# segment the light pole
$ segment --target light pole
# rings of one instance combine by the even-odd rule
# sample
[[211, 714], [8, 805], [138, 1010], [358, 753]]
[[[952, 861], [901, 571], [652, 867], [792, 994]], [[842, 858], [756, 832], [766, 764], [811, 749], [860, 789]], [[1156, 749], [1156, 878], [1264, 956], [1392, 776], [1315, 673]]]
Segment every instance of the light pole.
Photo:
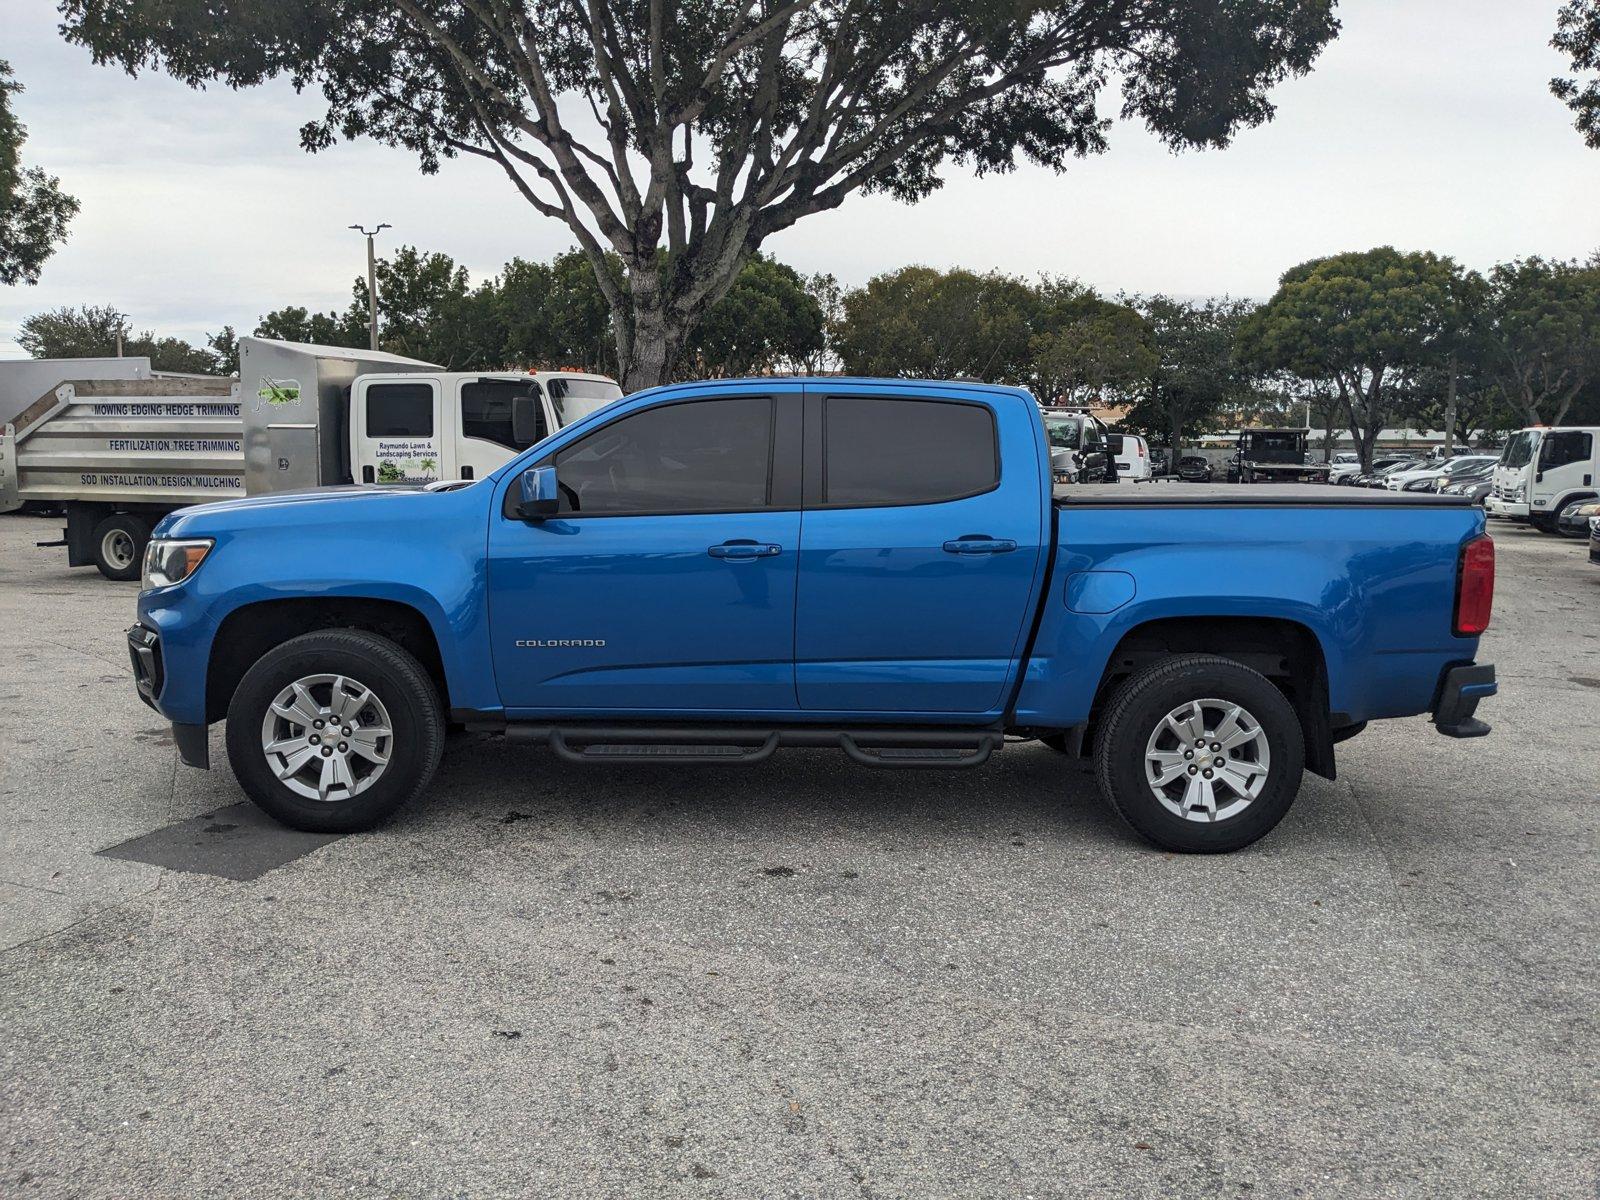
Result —
[[378, 349], [378, 330], [374, 240], [376, 234], [391, 227], [386, 222], [369, 231], [360, 225], [352, 225], [348, 227], [365, 235], [367, 248], [367, 277], [369, 296], [369, 348], [374, 351]]

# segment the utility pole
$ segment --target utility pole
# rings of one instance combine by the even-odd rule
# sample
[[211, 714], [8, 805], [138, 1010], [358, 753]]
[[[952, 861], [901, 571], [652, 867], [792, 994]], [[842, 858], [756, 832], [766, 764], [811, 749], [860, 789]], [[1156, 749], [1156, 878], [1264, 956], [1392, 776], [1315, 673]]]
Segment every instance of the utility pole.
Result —
[[374, 351], [378, 349], [378, 329], [374, 239], [376, 234], [392, 226], [384, 223], [369, 231], [360, 225], [350, 225], [350, 229], [358, 231], [365, 236], [367, 252], [367, 277], [369, 297], [369, 348]]

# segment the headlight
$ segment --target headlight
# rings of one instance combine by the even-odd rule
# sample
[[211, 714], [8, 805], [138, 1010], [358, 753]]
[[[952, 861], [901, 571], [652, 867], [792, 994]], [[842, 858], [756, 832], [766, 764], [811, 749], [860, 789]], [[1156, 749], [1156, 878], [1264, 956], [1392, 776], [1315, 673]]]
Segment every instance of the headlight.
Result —
[[145, 590], [172, 586], [183, 582], [198, 569], [214, 544], [213, 539], [153, 539], [148, 543], [143, 565], [141, 587]]
[[1520, 484], [1512, 491], [1511, 500], [1514, 502], [1521, 502], [1525, 500], [1526, 496], [1526, 484]]

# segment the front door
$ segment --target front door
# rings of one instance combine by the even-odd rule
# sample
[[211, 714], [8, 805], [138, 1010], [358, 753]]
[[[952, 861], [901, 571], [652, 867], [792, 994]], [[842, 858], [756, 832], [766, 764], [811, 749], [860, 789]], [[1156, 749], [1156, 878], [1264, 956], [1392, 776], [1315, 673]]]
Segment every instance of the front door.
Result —
[[798, 393], [731, 395], [719, 392], [640, 409], [614, 419], [552, 455], [562, 504], [557, 516], [536, 523], [520, 520], [505, 506], [491, 518], [489, 557], [490, 632], [496, 679], [509, 714], [787, 713], [797, 707], [793, 673], [795, 588], [800, 536], [798, 448], [801, 398]]
[[[1016, 394], [936, 395], [862, 386], [845, 393], [807, 396], [807, 496], [796, 619], [796, 683], [802, 708], [818, 712], [986, 714], [1000, 709], [1026, 634], [1048, 524], [1040, 432], [1032, 401]], [[1003, 444], [993, 405], [1015, 404]]]
[[438, 381], [410, 379], [396, 382], [368, 381], [354, 403], [352, 468], [356, 481], [364, 483], [426, 483], [453, 477], [455, 465], [448, 441], [443, 435]]
[[1554, 514], [1560, 506], [1557, 501], [1570, 491], [1592, 489], [1595, 480], [1594, 451], [1594, 434], [1584, 430], [1558, 430], [1545, 432], [1540, 446], [1530, 497], [1532, 512]]

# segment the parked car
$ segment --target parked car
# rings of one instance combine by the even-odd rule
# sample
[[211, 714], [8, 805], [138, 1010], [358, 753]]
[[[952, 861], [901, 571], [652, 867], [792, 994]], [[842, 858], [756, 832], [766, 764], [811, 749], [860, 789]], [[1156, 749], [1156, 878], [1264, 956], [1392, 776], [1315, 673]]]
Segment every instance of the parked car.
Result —
[[1589, 528], [1589, 557], [1591, 562], [1600, 566], [1600, 516], [1590, 517]]
[[1563, 536], [1575, 538], [1587, 537], [1590, 519], [1600, 514], [1600, 501], [1592, 500], [1576, 500], [1568, 503], [1556, 516], [1555, 531]]
[[1203, 456], [1197, 455], [1182, 456], [1178, 462], [1177, 473], [1180, 479], [1187, 482], [1211, 482], [1213, 478], [1213, 468], [1211, 462]]
[[1375, 459], [1371, 470], [1357, 475], [1352, 481], [1354, 486], [1376, 488], [1382, 488], [1385, 475], [1392, 470], [1403, 469], [1410, 465], [1415, 465], [1419, 460], [1407, 457]]
[[1053, 487], [1062, 487], [1118, 481], [1116, 466], [1109, 447], [1109, 430], [1099, 419], [1084, 411], [1043, 409], [1042, 416], [1047, 440], [1051, 453]]
[[1489, 733], [1474, 711], [1496, 689], [1493, 666], [1474, 662], [1492, 603], [1494, 550], [1480, 513], [1452, 498], [1280, 488], [1075, 487], [1052, 503], [1052, 465], [1035, 399], [1019, 388], [912, 380], [766, 379], [678, 384], [637, 393], [561, 430], [482, 477], [429, 490], [394, 487], [266, 496], [187, 508], [162, 520], [152, 541], [129, 643], [138, 693], [169, 720], [183, 762], [209, 766], [208, 724], [225, 720], [227, 757], [246, 795], [286, 825], [329, 832], [368, 829], [423, 792], [444, 751], [446, 722], [543, 746], [562, 763], [762, 762], [782, 746], [836, 747], [862, 766], [976, 767], [1018, 734], [1095, 760], [1101, 790], [1132, 829], [1172, 851], [1227, 852], [1261, 838], [1288, 812], [1306, 769], [1332, 778], [1335, 746], [1374, 720], [1430, 712], [1438, 733], [1459, 738]]
[[1496, 459], [1490, 459], [1486, 462], [1481, 462], [1470, 468], [1465, 468], [1447, 477], [1441, 477], [1435, 481], [1433, 490], [1447, 494], [1465, 494], [1476, 488], [1478, 484], [1487, 484], [1491, 488]]
[[1385, 485], [1389, 490], [1412, 491], [1436, 491], [1438, 481], [1451, 479], [1456, 473], [1474, 470], [1481, 466], [1486, 470], [1491, 470], [1498, 456], [1459, 455], [1449, 459], [1425, 461], [1422, 465], [1391, 472], [1385, 476]]
[[1333, 455], [1330, 461], [1329, 482], [1341, 485], [1348, 485], [1356, 474], [1360, 474], [1360, 458], [1358, 454], [1350, 452], [1340, 452]]
[[1120, 479], [1136, 482], [1150, 479], [1152, 475], [1151, 460], [1147, 444], [1143, 437], [1112, 432], [1108, 437], [1108, 448], [1114, 459], [1117, 472]]

